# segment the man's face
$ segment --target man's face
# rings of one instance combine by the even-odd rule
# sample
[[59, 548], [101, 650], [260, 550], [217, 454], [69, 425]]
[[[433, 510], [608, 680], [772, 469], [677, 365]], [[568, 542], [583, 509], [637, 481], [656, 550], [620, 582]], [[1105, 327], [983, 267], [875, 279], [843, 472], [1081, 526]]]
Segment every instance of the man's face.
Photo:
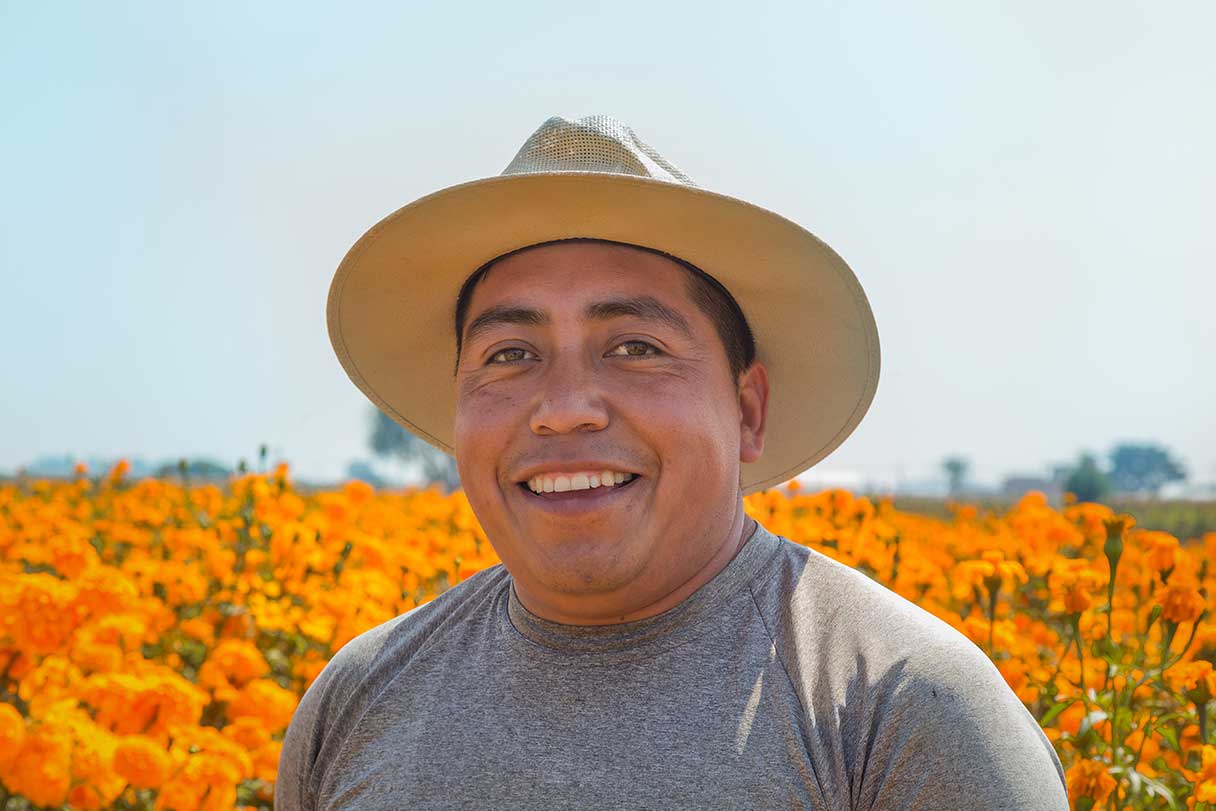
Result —
[[[544, 245], [512, 255], [495, 264], [471, 294], [458, 370], [454, 447], [461, 479], [472, 507], [520, 591], [547, 605], [583, 600], [582, 605], [647, 605], [665, 596], [707, 565], [742, 519], [739, 483], [739, 462], [757, 459], [762, 446], [764, 393], [759, 398], [759, 427], [751, 382], [737, 391], [716, 327], [688, 296], [688, 273], [674, 262], [645, 251], [593, 241]], [[607, 472], [626, 475], [626, 482], [608, 484]], [[547, 493], [548, 480], [567, 491]]]

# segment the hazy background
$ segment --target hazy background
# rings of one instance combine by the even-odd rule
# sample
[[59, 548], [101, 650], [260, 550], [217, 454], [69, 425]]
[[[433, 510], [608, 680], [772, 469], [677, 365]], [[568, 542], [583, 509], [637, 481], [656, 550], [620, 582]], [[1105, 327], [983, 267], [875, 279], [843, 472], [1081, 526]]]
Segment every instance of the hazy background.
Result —
[[1073, 460], [1084, 449], [1103, 455], [1119, 439], [1160, 441], [1185, 463], [1194, 481], [1216, 481], [1216, 242], [1212, 237], [1216, 197], [1216, 3], [1066, 3], [1021, 1], [937, 3], [387, 3], [0, 3], [0, 335], [5, 347], [0, 402], [0, 471], [12, 471], [44, 456], [254, 459], [262, 442], [301, 479], [336, 480], [367, 451], [368, 403], [342, 372], [326, 337], [323, 307], [333, 271], [352, 242], [385, 214], [440, 187], [501, 172], [523, 141], [550, 115], [615, 114], [702, 186], [746, 198], [802, 223], [841, 253], [859, 276], [876, 315], [884, 358], [877, 398], [862, 425], [818, 470], [846, 481], [911, 482], [939, 477], [942, 457], [961, 453], [981, 482]]

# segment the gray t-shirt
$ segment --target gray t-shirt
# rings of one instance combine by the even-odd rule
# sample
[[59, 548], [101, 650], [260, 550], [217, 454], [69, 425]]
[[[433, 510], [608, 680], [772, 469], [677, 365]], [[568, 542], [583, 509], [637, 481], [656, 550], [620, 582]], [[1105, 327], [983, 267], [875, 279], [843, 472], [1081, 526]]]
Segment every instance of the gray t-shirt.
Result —
[[794, 808], [818, 811], [1067, 811], [1064, 770], [1049, 740], [982, 650], [947, 624], [850, 567], [759, 528], [725, 569], [681, 604], [653, 618], [611, 626], [569, 626], [547, 622], [524, 609], [503, 566], [486, 569], [429, 602], [356, 638], [338, 652], [305, 695], [286, 735], [276, 789], [276, 811], [335, 809], [760, 809]]

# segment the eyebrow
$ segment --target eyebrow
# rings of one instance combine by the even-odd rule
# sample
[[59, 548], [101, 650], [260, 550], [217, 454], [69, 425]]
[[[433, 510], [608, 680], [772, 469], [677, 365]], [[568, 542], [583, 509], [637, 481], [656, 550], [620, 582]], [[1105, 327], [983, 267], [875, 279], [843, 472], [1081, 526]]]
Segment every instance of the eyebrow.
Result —
[[495, 326], [505, 324], [520, 324], [530, 326], [546, 326], [551, 322], [548, 316], [544, 311], [507, 304], [492, 307], [480, 314], [472, 320], [466, 330], [464, 339], [465, 343], [471, 342], [477, 335]]
[[[643, 295], [631, 297], [594, 302], [585, 307], [583, 318], [590, 321], [604, 321], [622, 317], [631, 317], [663, 323], [690, 339], [694, 338], [688, 320], [653, 296]], [[548, 326], [551, 322], [548, 313], [542, 310], [509, 304], [504, 304], [489, 308], [472, 320], [466, 330], [464, 342], [472, 342], [477, 335], [497, 325], [510, 324], [532, 326]]]

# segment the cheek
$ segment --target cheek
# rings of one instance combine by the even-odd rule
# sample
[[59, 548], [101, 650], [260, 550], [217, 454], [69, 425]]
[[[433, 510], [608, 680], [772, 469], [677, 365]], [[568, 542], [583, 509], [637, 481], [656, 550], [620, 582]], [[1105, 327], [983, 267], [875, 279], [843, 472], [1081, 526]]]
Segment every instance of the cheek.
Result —
[[458, 470], [466, 495], [474, 506], [488, 516], [498, 508], [497, 485], [500, 467], [520, 433], [520, 419], [526, 419], [518, 393], [486, 387], [468, 392], [458, 391], [454, 422], [453, 441]]
[[518, 400], [510, 392], [484, 390], [458, 394], [455, 412], [453, 441], [459, 458], [462, 448], [470, 448], [492, 446], [496, 440], [504, 439], [503, 427], [518, 419]]
[[684, 390], [677, 396], [651, 398], [633, 412], [634, 423], [658, 452], [664, 470], [674, 475], [669, 483], [685, 489], [702, 489], [718, 479], [733, 482], [737, 477], [739, 438], [738, 420], [710, 401]]

